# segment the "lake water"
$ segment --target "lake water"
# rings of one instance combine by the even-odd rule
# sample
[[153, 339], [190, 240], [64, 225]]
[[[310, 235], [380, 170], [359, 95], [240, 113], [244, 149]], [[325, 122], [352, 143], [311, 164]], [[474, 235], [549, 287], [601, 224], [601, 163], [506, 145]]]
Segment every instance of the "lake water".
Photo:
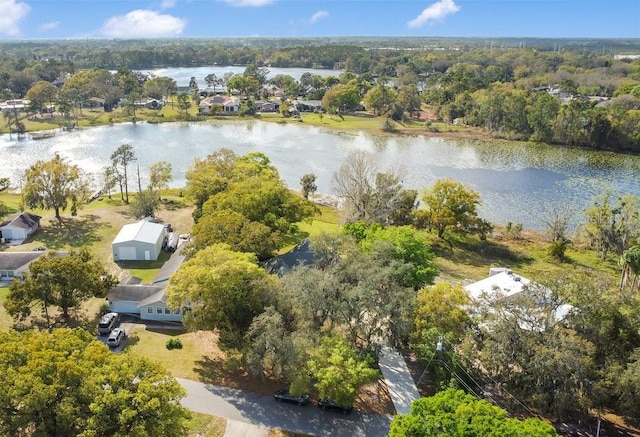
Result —
[[[162, 68], [150, 70], [139, 70], [143, 73], [150, 73], [156, 76], [166, 76], [174, 79], [179, 87], [188, 87], [190, 82], [190, 77], [195, 77], [200, 88], [204, 88], [206, 85], [204, 78], [209, 74], [215, 74], [219, 79], [223, 78], [226, 73], [243, 74], [247, 66], [228, 66], [214, 65], [212, 66], [172, 68]], [[307, 68], [284, 68], [268, 67], [269, 72], [266, 78], [270, 79], [279, 74], [290, 75], [299, 81], [301, 76], [307, 72], [319, 75], [323, 77], [330, 76], [339, 76], [344, 70], [313, 69]]]
[[17, 141], [6, 135], [0, 137], [1, 177], [12, 177], [16, 186], [18, 176], [38, 159], [49, 160], [56, 152], [95, 176], [98, 184], [103, 167], [110, 165], [110, 155], [119, 145], [127, 143], [133, 146], [143, 180], [151, 163], [163, 160], [172, 162], [174, 179], [172, 186], [181, 188], [185, 183], [185, 170], [197, 159], [226, 146], [240, 155], [256, 151], [265, 153], [279, 170], [282, 178], [291, 188], [299, 189], [301, 176], [307, 173], [316, 174], [319, 193], [330, 193], [330, 178], [352, 150], [363, 150], [376, 153], [383, 168], [400, 167], [405, 173], [404, 183], [406, 187], [419, 189], [427, 187], [439, 178], [452, 178], [467, 184], [480, 193], [483, 203], [480, 209], [481, 216], [495, 223], [522, 222], [527, 228], [544, 228], [543, 218], [548, 209], [570, 206], [576, 212], [576, 221], [593, 196], [607, 189], [622, 193], [640, 194], [640, 157], [519, 143], [483, 141], [457, 141], [438, 138], [370, 135], [365, 133], [332, 131], [300, 124], [280, 124], [255, 121], [214, 121], [201, 123], [125, 124], [82, 129], [70, 132], [58, 132], [55, 137], [39, 140], [27, 138]]

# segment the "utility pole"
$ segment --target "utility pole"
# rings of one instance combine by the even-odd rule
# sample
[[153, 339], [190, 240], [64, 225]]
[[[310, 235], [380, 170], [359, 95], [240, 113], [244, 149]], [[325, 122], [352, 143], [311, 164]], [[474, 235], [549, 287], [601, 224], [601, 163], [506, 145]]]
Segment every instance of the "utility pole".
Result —
[[138, 189], [138, 190], [139, 195], [142, 191], [141, 186], [141, 181], [139, 167], [139, 163], [137, 166], [137, 171]]

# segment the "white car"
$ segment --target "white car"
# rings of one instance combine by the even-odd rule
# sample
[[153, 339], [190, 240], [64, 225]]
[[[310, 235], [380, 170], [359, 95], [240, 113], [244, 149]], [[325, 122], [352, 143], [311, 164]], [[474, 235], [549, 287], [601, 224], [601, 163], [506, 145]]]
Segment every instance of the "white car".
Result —
[[126, 331], [122, 328], [116, 328], [111, 331], [107, 340], [107, 345], [111, 348], [115, 348], [119, 346], [122, 342], [126, 336]]

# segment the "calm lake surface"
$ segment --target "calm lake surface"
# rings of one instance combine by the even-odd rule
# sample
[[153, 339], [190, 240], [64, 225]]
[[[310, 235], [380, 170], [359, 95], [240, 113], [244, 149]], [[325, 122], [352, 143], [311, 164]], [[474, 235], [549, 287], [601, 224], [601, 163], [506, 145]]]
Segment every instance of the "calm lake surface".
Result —
[[640, 194], [640, 157], [608, 153], [506, 142], [478, 141], [457, 141], [438, 138], [370, 135], [365, 133], [332, 131], [303, 125], [281, 124], [256, 121], [215, 121], [202, 123], [128, 124], [81, 129], [71, 132], [58, 132], [55, 137], [39, 140], [27, 138], [19, 141], [6, 135], [0, 137], [1, 177], [12, 177], [16, 186], [19, 175], [38, 159], [47, 160], [57, 153], [94, 175], [97, 187], [101, 179], [102, 168], [110, 164], [110, 155], [120, 145], [126, 143], [133, 145], [143, 180], [151, 163], [163, 160], [172, 162], [174, 179], [171, 185], [178, 188], [185, 185], [185, 171], [195, 160], [224, 147], [232, 149], [240, 155], [256, 151], [265, 153], [279, 170], [282, 178], [292, 188], [299, 189], [299, 178], [308, 172], [317, 175], [318, 192], [331, 193], [330, 178], [352, 150], [364, 150], [376, 153], [383, 168], [399, 167], [403, 169], [405, 186], [418, 189], [428, 187], [439, 178], [451, 178], [467, 184], [480, 193], [483, 202], [480, 212], [481, 216], [495, 223], [521, 222], [528, 228], [544, 228], [543, 217], [550, 208], [573, 207], [577, 222], [582, 220], [581, 212], [595, 195], [607, 189], [619, 193]]

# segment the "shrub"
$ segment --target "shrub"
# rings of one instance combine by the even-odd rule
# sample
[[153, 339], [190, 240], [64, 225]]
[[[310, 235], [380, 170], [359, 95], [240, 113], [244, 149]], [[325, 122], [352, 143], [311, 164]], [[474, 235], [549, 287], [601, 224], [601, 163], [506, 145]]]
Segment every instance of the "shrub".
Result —
[[166, 348], [170, 350], [175, 349], [182, 349], [182, 345], [181, 340], [177, 337], [171, 337], [166, 343]]

